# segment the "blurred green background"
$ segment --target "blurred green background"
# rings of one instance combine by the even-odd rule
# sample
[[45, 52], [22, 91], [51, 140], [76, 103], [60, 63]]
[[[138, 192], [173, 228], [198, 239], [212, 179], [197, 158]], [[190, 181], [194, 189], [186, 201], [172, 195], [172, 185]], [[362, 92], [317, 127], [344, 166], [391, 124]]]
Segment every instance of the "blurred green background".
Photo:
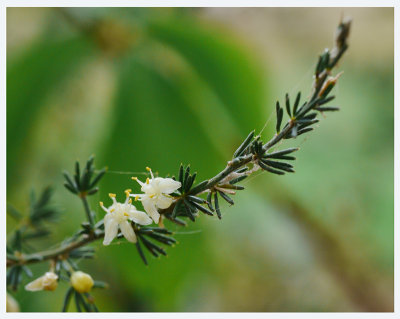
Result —
[[[23, 211], [27, 209], [30, 188], [40, 190], [51, 183], [56, 189], [54, 201], [64, 210], [61, 222], [55, 226], [52, 237], [38, 244], [40, 248], [50, 247], [74, 232], [85, 217], [80, 202], [63, 188], [61, 170], [72, 170], [76, 158], [83, 163], [90, 154], [96, 154], [96, 167], [108, 166], [110, 171], [102, 181], [100, 193], [91, 198], [93, 206], [103, 216], [97, 205], [98, 200], [109, 201], [106, 194], [136, 187], [128, 175], [113, 172], [143, 172], [146, 165], [162, 175], [176, 174], [180, 163], [189, 163], [198, 172], [199, 180], [213, 176], [224, 167], [233, 152], [250, 130], [260, 131], [270, 117], [262, 136], [267, 138], [273, 134], [275, 100], [301, 90], [304, 98], [309, 94], [316, 57], [326, 47], [332, 47], [334, 31], [342, 15], [350, 15], [353, 19], [349, 50], [338, 68], [345, 71], [334, 91], [342, 112], [327, 115], [315, 132], [292, 143], [301, 147], [295, 165], [297, 174], [280, 177], [267, 174], [250, 178], [242, 184], [248, 188], [236, 196], [236, 204], [231, 207], [224, 205], [222, 221], [204, 216], [186, 228], [168, 225], [177, 231], [178, 246], [168, 249], [168, 258], [149, 258], [150, 266], [144, 267], [133, 245], [123, 242], [106, 247], [97, 242], [98, 259], [80, 262], [81, 268], [95, 278], [109, 282], [110, 288], [93, 292], [102, 311], [362, 311], [393, 311], [393, 138], [394, 118], [393, 30], [394, 24], [392, 8], [48, 8], [7, 8], [7, 201]], [[55, 292], [28, 293], [21, 288], [15, 295], [23, 311], [60, 311], [66, 286], [62, 284]], [[48, 265], [34, 265], [35, 277], [47, 270]], [[7, 233], [12, 231], [15, 221], [7, 219]]]

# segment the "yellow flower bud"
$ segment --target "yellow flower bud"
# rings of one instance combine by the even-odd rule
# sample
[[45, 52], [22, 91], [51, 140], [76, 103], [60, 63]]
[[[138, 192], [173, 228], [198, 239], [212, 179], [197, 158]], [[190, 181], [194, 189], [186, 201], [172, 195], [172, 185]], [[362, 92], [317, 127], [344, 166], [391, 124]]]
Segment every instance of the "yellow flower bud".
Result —
[[82, 293], [86, 293], [90, 291], [94, 284], [92, 277], [88, 274], [81, 271], [75, 271], [71, 276], [70, 281], [72, 286], [77, 292]]

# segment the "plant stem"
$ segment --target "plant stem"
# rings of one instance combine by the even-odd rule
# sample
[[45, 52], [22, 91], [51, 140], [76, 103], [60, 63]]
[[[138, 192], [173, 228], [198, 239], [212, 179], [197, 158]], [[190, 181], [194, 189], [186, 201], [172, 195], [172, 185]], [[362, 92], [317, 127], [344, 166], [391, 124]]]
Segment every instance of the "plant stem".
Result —
[[[15, 259], [13, 258], [7, 258], [7, 267], [16, 265], [29, 264], [40, 262], [46, 260], [54, 259], [59, 256], [67, 254], [71, 251], [75, 249], [85, 245], [96, 240], [104, 237], [104, 231], [97, 229], [89, 234], [82, 235], [79, 240], [71, 242], [68, 246], [61, 246], [53, 250], [44, 251], [27, 255], [23, 255], [20, 257]], [[81, 198], [88, 221], [93, 229], [94, 221], [93, 216], [91, 212], [89, 203], [86, 195], [83, 194], [79, 196]]]
[[[235, 171], [253, 160], [253, 154], [249, 154], [245, 156], [235, 164], [231, 164], [229, 161], [225, 169], [212, 178], [208, 180], [208, 184], [200, 185], [202, 187], [195, 187], [187, 194], [193, 195], [197, 195], [215, 186], [231, 173]], [[292, 129], [295, 122], [291, 119], [280, 133], [275, 135], [272, 139], [263, 146], [264, 150], [268, 150], [282, 139]]]
[[91, 212], [89, 202], [88, 204], [87, 196], [85, 195], [80, 196], [80, 197], [83, 203], [84, 207], [88, 222], [92, 227], [94, 224], [94, 222], [93, 217]]
[[87, 234], [83, 235], [77, 240], [72, 242], [65, 246], [61, 246], [55, 249], [40, 252], [27, 255], [22, 255], [18, 260], [14, 260], [7, 257], [7, 267], [18, 265], [23, 265], [36, 263], [58, 258], [63, 255], [66, 255], [73, 250], [95, 241], [104, 237], [104, 231], [97, 230], [89, 235]]
[[[318, 106], [318, 99], [325, 89], [324, 85], [331, 70], [339, 61], [345, 51], [347, 50], [348, 46], [346, 42], [349, 32], [351, 20], [341, 22], [338, 28], [335, 40], [335, 47], [330, 52], [330, 62], [329, 66], [322, 70], [316, 71], [313, 83], [313, 89], [310, 96], [311, 96], [310, 100], [304, 105], [296, 116], [299, 117]], [[198, 187], [194, 187], [188, 194], [197, 195], [215, 186], [231, 173], [252, 161], [254, 156], [250, 154], [243, 157], [234, 164], [229, 162], [225, 169], [209, 180], [206, 184], [200, 183]], [[296, 118], [292, 117], [288, 121], [283, 130], [277, 134], [269, 141], [263, 145], [263, 149], [266, 151], [275, 145], [285, 137], [289, 133], [296, 123]]]

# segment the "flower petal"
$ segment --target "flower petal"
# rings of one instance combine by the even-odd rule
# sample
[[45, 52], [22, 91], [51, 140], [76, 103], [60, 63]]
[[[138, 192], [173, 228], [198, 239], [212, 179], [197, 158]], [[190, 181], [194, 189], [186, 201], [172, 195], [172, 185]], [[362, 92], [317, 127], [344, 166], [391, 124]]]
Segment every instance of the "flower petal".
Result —
[[104, 217], [104, 225], [105, 225], [110, 222], [113, 218], [113, 217], [112, 213], [107, 213]]
[[155, 204], [158, 208], [162, 209], [166, 209], [167, 208], [172, 204], [173, 200], [173, 199], [164, 195], [161, 195], [156, 198], [158, 199], [155, 199]]
[[44, 279], [44, 277], [42, 276], [31, 282], [26, 285], [25, 288], [28, 291], [39, 291], [44, 289], [43, 283]]
[[153, 200], [149, 198], [143, 198], [142, 201], [143, 206], [146, 211], [156, 224], [158, 222], [160, 215], [157, 210]]
[[109, 245], [111, 242], [116, 236], [118, 232], [118, 225], [117, 221], [114, 220], [116, 219], [109, 217], [107, 219], [107, 214], [106, 217], [104, 219], [105, 237], [104, 235], [103, 245]]
[[20, 308], [18, 302], [14, 299], [12, 295], [10, 295], [7, 291], [6, 296], [6, 312], [20, 312]]
[[135, 210], [137, 209], [132, 209], [129, 215], [130, 215], [129, 217], [136, 223], [143, 225], [148, 225], [152, 223], [152, 219], [145, 213], [140, 211]]
[[173, 178], [156, 178], [156, 179], [158, 182], [158, 186], [162, 193], [169, 194], [175, 191], [179, 188], [181, 187], [181, 183], [172, 179]]
[[53, 272], [46, 272], [44, 276], [42, 277], [44, 278], [42, 283], [43, 285], [44, 290], [54, 291], [57, 288], [58, 284], [58, 280], [57, 282], [58, 276]]
[[42, 276], [31, 282], [25, 286], [25, 289], [29, 291], [33, 291], [48, 290], [52, 291], [56, 289], [58, 284], [57, 280], [59, 278], [58, 277], [55, 273], [50, 271], [51, 272], [47, 272]]
[[123, 221], [125, 222], [120, 223], [119, 227], [120, 227], [122, 233], [127, 240], [131, 242], [136, 243], [137, 241], [137, 239], [134, 231], [131, 225], [128, 221]]

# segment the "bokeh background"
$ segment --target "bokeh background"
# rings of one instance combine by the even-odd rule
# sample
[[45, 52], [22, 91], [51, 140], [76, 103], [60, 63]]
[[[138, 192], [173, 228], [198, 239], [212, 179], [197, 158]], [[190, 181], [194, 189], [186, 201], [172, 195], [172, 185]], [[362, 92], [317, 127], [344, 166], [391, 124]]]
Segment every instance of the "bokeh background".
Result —
[[[203, 216], [186, 228], [168, 225], [177, 232], [178, 245], [168, 249], [168, 258], [149, 258], [150, 266], [144, 267], [134, 246], [123, 242], [106, 247], [97, 242], [98, 258], [80, 262], [80, 266], [95, 278], [109, 282], [109, 289], [93, 292], [101, 311], [262, 311], [393, 311], [393, 196], [394, 24], [392, 8], [48, 8], [7, 8], [7, 201], [22, 211], [28, 210], [29, 192], [32, 188], [39, 191], [49, 184], [56, 188], [54, 202], [64, 210], [61, 222], [53, 227], [54, 235], [37, 244], [39, 249], [51, 246], [74, 232], [85, 217], [80, 202], [62, 187], [62, 169], [72, 170], [76, 158], [83, 163], [90, 154], [96, 154], [96, 167], [108, 166], [110, 171], [101, 183], [101, 191], [91, 199], [95, 209], [99, 200], [108, 201], [106, 194], [136, 187], [125, 172], [142, 172], [147, 165], [162, 174], [176, 174], [180, 163], [190, 164], [198, 172], [199, 180], [213, 176], [222, 169], [234, 150], [251, 129], [261, 131], [268, 120], [262, 134], [266, 139], [273, 134], [275, 101], [300, 90], [307, 96], [318, 54], [326, 47], [332, 47], [334, 30], [343, 15], [353, 17], [349, 49], [339, 67], [344, 72], [335, 91], [341, 111], [324, 117], [315, 132], [293, 142], [302, 148], [297, 154], [296, 173], [281, 177], [266, 173], [245, 180], [246, 190], [237, 194], [234, 207], [223, 206], [223, 221]], [[66, 287], [64, 283], [54, 292], [28, 293], [21, 288], [14, 294], [23, 311], [60, 311]], [[46, 271], [48, 265], [36, 265], [33, 269], [36, 277]], [[8, 217], [7, 232], [11, 232], [16, 223]]]

